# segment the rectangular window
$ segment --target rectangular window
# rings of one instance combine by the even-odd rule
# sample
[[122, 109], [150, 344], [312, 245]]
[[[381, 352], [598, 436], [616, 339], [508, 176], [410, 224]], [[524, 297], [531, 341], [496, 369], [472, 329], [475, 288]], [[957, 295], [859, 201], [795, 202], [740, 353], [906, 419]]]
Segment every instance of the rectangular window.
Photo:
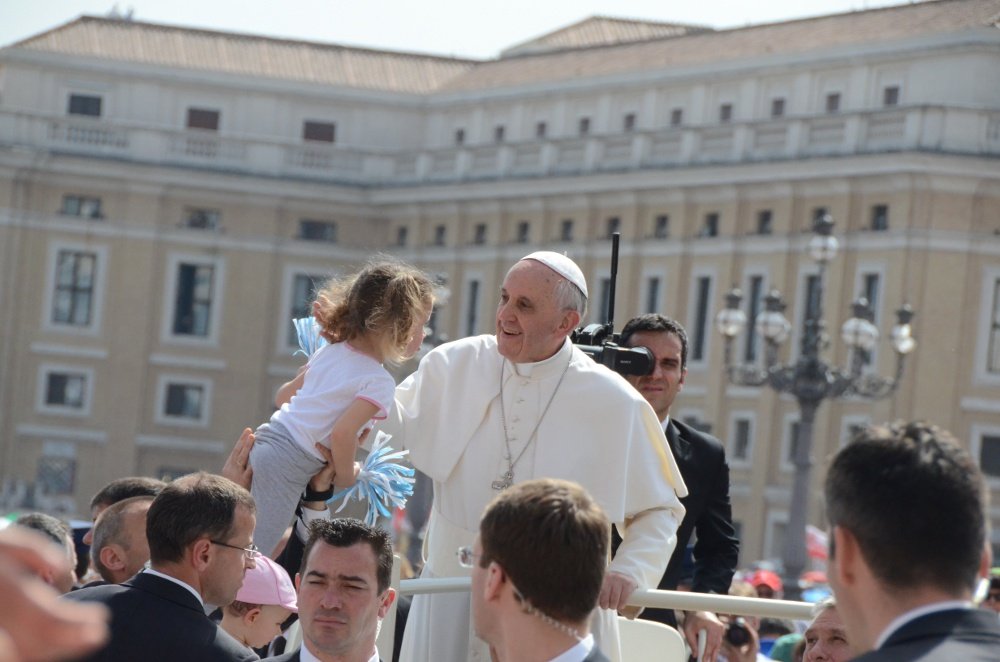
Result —
[[186, 208], [184, 211], [184, 219], [183, 223], [184, 227], [191, 229], [206, 230], [216, 230], [220, 228], [221, 211], [215, 209], [195, 208]]
[[205, 395], [205, 385], [196, 383], [173, 383], [166, 384], [163, 412], [164, 417], [200, 421], [204, 419]]
[[60, 214], [67, 216], [71, 216], [97, 220], [103, 219], [102, 204], [102, 200], [98, 197], [67, 194], [63, 196]]
[[216, 110], [189, 108], [187, 112], [187, 121], [186, 125], [188, 129], [197, 129], [215, 131], [219, 129], [220, 112]]
[[300, 219], [299, 226], [298, 238], [302, 240], [334, 243], [337, 242], [337, 224], [333, 221], [328, 221], [308, 219]]
[[761, 307], [763, 296], [763, 276], [755, 275], [749, 278], [749, 290], [747, 298], [747, 325], [746, 342], [744, 352], [744, 361], [750, 363], [757, 361], [759, 342], [755, 322], [757, 316], [761, 311]]
[[779, 118], [784, 116], [785, 112], [785, 98], [773, 98], [771, 104], [771, 118]]
[[573, 219], [565, 219], [561, 222], [560, 233], [560, 240], [566, 242], [573, 240]]
[[654, 313], [658, 311], [659, 303], [660, 277], [650, 277], [647, 281], [647, 292], [645, 310], [646, 313]]
[[102, 97], [94, 95], [74, 94], [70, 94], [68, 101], [68, 107], [67, 111], [69, 115], [74, 115], [94, 117], [100, 117], [102, 113]]
[[703, 226], [699, 234], [700, 237], [717, 237], [719, 232], [719, 214], [715, 212], [705, 214]]
[[289, 314], [288, 331], [285, 343], [290, 347], [298, 347], [298, 336], [292, 320], [308, 317], [312, 315], [312, 304], [316, 297], [316, 290], [324, 281], [323, 276], [306, 274], [295, 274], [292, 284], [291, 301]]
[[303, 125], [303, 140], [308, 141], [331, 143], [335, 143], [336, 133], [336, 124], [331, 122], [310, 121], [306, 120]]
[[53, 323], [75, 326], [87, 326], [91, 324], [97, 257], [95, 253], [70, 250], [59, 250], [56, 260], [55, 290], [53, 300], [52, 319]]
[[670, 125], [675, 127], [681, 125], [683, 121], [683, 109], [679, 108], [674, 108], [671, 112]]
[[473, 335], [477, 332], [478, 318], [479, 295], [480, 285], [479, 280], [470, 280], [468, 284], [468, 289], [469, 295], [466, 313], [466, 325], [465, 334], [469, 336]]
[[981, 471], [988, 476], [1000, 478], [1000, 435], [984, 435], [980, 436], [980, 456], [979, 458]]
[[621, 225], [619, 217], [611, 217], [607, 219], [606, 226], [606, 238], [611, 238], [613, 234], [620, 231], [620, 225]]
[[460, 128], [455, 130], [454, 136], [454, 140], [455, 144], [459, 146], [464, 145], [465, 141], [465, 130]]
[[406, 247], [408, 240], [408, 227], [404, 226], [397, 227], [396, 238], [396, 245], [399, 247]]
[[[879, 273], [866, 273], [862, 275], [862, 294], [867, 300], [873, 315], [873, 321], [877, 326], [879, 321], [880, 287], [881, 278]], [[863, 365], [870, 365], [873, 361], [873, 350], [862, 354]]]
[[626, 133], [629, 133], [634, 131], [636, 127], [636, 113], [629, 113], [624, 116], [623, 124], [623, 128]]
[[669, 215], [657, 215], [654, 220], [654, 238], [661, 239], [669, 238]]
[[45, 406], [78, 410], [84, 409], [86, 402], [87, 375], [82, 373], [60, 372], [48, 372], [45, 377], [46, 381], [45, 388]]
[[475, 225], [474, 232], [473, 243], [477, 245], [482, 245], [486, 243], [486, 238], [487, 228], [486, 224], [481, 223]]
[[580, 136], [585, 136], [589, 134], [590, 130], [590, 117], [583, 117], [579, 119], [578, 126], [578, 132]]
[[547, 133], [547, 122], [541, 121], [536, 123], [535, 132], [535, 136], [540, 139], [546, 137]]
[[599, 307], [593, 313], [598, 321], [604, 321], [607, 317], [610, 299], [611, 283], [611, 279], [607, 277], [601, 277], [599, 284]]
[[72, 457], [52, 456], [43, 456], [38, 459], [36, 469], [36, 489], [44, 495], [53, 496], [72, 495], [75, 489], [76, 459]]
[[172, 330], [175, 335], [202, 337], [208, 337], [210, 332], [210, 321], [213, 302], [214, 265], [185, 263], [178, 264], [176, 294]]
[[725, 103], [720, 105], [719, 110], [719, 121], [722, 123], [727, 123], [731, 121], [732, 117], [733, 107], [731, 103]]
[[887, 231], [889, 228], [888, 209], [888, 205], [881, 204], [879, 205], [874, 205], [871, 209], [871, 218], [870, 229], [873, 231]]
[[517, 243], [524, 244], [529, 243], [530, 237], [530, 223], [527, 221], [519, 221], [517, 229]]
[[731, 446], [731, 460], [739, 462], [749, 462], [751, 445], [752, 441], [751, 436], [751, 421], [746, 418], [739, 418], [734, 421], [733, 436]]
[[435, 227], [434, 234], [433, 245], [438, 246], [445, 246], [446, 242], [446, 233], [447, 229], [445, 225], [438, 225]]
[[991, 323], [988, 347], [987, 370], [991, 373], [1000, 373], [1000, 277], [993, 282], [993, 293]]
[[759, 210], [757, 216], [757, 228], [756, 233], [759, 235], [768, 235], [772, 234], [772, 211], [768, 209], [769, 210]]
[[841, 97], [840, 93], [828, 93], [826, 96], [825, 109], [828, 114], [833, 114], [839, 112]]
[[711, 277], [703, 276], [697, 279], [696, 288], [694, 325], [694, 332], [691, 344], [691, 357], [693, 361], [703, 361], [706, 357], [708, 323], [711, 287]]
[[899, 86], [886, 86], [883, 91], [883, 105], [886, 107], [890, 107], [898, 105], [899, 101], [900, 90]]
[[500, 143], [504, 142], [505, 136], [505, 129], [504, 125], [497, 125], [494, 130], [494, 143]]

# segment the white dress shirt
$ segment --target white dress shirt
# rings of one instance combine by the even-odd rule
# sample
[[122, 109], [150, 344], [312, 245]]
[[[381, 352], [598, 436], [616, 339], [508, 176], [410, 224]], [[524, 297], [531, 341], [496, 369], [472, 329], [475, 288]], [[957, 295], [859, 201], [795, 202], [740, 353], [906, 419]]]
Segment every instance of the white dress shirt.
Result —
[[575, 645], [566, 651], [549, 661], [551, 662], [580, 662], [588, 656], [595, 645], [593, 634], [588, 634], [585, 638], [581, 640]]

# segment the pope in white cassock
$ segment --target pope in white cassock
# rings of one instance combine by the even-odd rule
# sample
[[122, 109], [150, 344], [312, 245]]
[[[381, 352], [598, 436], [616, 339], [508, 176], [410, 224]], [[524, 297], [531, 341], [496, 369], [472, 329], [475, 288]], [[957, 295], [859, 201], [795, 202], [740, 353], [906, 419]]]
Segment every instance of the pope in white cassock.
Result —
[[[473, 543], [484, 507], [500, 489], [524, 480], [549, 476], [574, 481], [584, 486], [623, 533], [625, 539], [608, 569], [592, 628], [597, 644], [611, 660], [620, 660], [616, 614], [636, 588], [656, 586], [674, 549], [676, 531], [685, 511], [678, 499], [687, 492], [655, 414], [644, 398], [619, 375], [593, 361], [568, 341], [586, 311], [587, 284], [578, 266], [567, 257], [551, 252], [536, 252], [516, 263], [507, 273], [500, 292], [495, 334], [467, 338], [439, 346], [422, 359], [417, 371], [396, 388], [396, 406], [382, 428], [410, 452], [413, 465], [433, 479], [434, 497], [425, 546], [424, 577], [452, 577], [470, 574], [458, 564], [456, 549]], [[470, 597], [465, 593], [415, 596], [410, 610], [400, 658], [403, 662], [458, 662], [490, 659], [488, 648], [470, 632]]]

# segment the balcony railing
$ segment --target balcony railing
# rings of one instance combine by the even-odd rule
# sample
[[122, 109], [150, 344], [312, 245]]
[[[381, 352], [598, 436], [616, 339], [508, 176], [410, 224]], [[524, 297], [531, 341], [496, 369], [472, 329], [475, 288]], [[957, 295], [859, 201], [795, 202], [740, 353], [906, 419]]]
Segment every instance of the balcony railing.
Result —
[[160, 129], [99, 119], [0, 112], [0, 144], [170, 166], [189, 166], [272, 176], [315, 179], [348, 184], [385, 185], [456, 182], [471, 180], [580, 175], [698, 165], [788, 160], [821, 156], [907, 151], [938, 152], [994, 157], [1000, 155], [1000, 111], [933, 106], [912, 106], [830, 115], [793, 117], [717, 125], [683, 126], [619, 134], [530, 140], [525, 142], [411, 150], [364, 149], [338, 145], [290, 143], [277, 140], [233, 137], [211, 132]]

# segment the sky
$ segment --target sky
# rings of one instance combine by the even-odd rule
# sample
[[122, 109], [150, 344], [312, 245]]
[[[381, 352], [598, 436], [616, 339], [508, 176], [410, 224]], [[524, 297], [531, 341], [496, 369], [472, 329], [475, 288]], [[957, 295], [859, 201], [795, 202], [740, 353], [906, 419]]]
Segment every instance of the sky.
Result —
[[131, 8], [135, 20], [367, 47], [481, 59], [495, 57], [505, 48], [597, 14], [617, 17], [699, 24], [719, 29], [900, 4], [904, 0], [769, 0], [763, 3], [746, 0], [602, 0], [144, 0], [68, 0], [0, 0], [0, 45], [5, 46], [74, 19], [81, 14], [106, 15], [116, 6], [121, 13]]

